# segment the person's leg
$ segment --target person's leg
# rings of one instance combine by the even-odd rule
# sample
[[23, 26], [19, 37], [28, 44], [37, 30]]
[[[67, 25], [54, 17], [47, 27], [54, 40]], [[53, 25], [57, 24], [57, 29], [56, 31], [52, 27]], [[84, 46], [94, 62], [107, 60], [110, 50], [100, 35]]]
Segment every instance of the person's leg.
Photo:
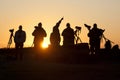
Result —
[[40, 48], [40, 41], [36, 40], [34, 43], [34, 47], [36, 50]]
[[19, 48], [19, 44], [17, 43], [15, 43], [15, 49], [18, 49]]
[[23, 43], [20, 43], [19, 54], [20, 59], [22, 60], [23, 58]]
[[94, 54], [95, 50], [95, 41], [92, 39], [90, 39], [89, 43], [90, 41], [90, 53], [93, 54]]
[[100, 40], [96, 40], [95, 51], [97, 53], [99, 53], [100, 49]]
[[18, 59], [19, 49], [19, 43], [15, 43], [15, 55], [16, 59]]
[[92, 43], [90, 46], [90, 54], [94, 54], [94, 45]]

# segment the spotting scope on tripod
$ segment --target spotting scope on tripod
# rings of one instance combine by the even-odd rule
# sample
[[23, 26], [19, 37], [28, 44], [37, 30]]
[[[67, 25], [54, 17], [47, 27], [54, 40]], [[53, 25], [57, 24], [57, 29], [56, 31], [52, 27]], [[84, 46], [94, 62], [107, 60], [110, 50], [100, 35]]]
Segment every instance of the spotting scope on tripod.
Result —
[[77, 26], [75, 26], [75, 30], [76, 28], [75, 33], [75, 41], [77, 45], [79, 41], [82, 43], [82, 41], [80, 37], [79, 36], [81, 32], [81, 27]]
[[14, 38], [13, 33], [14, 33], [14, 29], [10, 29], [9, 32], [11, 33], [9, 39], [7, 46], [7, 48], [11, 48], [10, 47], [12, 43], [12, 38]]

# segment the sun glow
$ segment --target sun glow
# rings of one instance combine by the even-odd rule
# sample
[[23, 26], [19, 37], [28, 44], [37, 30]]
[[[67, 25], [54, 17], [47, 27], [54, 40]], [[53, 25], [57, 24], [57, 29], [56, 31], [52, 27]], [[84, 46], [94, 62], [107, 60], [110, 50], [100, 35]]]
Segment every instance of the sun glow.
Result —
[[43, 42], [42, 47], [43, 48], [48, 48], [48, 44], [45, 42]]

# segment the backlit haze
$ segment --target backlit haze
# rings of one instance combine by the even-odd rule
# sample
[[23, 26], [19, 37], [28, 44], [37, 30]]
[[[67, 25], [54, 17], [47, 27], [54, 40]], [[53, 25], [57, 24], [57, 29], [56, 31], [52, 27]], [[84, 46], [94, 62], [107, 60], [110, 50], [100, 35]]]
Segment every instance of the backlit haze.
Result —
[[[97, 23], [99, 28], [105, 29], [104, 35], [109, 39], [115, 43], [115, 44], [112, 45], [119, 44], [120, 44], [120, 0], [0, 0], [0, 48], [5, 48], [7, 45], [9, 38], [10, 34], [9, 29], [15, 28], [15, 31], [18, 30], [18, 26], [21, 25], [23, 26], [23, 30], [26, 31], [27, 36], [25, 44], [25, 47], [31, 47], [31, 46], [33, 42], [33, 38], [32, 33], [34, 29], [34, 26], [37, 26], [39, 22], [42, 22], [43, 27], [46, 31], [47, 32], [47, 36], [45, 39], [45, 43], [49, 44], [49, 37], [53, 27], [60, 18], [64, 17], [64, 19], [59, 28], [61, 34], [64, 28], [66, 28], [66, 23], [68, 22], [70, 23], [72, 28], [75, 30], [75, 26], [79, 26], [82, 27], [80, 37], [83, 42], [89, 42], [89, 38], [87, 36], [88, 31], [84, 26], [85, 23], [92, 26], [95, 23]], [[61, 46], [63, 41], [61, 35]], [[12, 44], [12, 47], [14, 47], [14, 41]], [[104, 45], [104, 41], [103, 39], [103, 43]]]

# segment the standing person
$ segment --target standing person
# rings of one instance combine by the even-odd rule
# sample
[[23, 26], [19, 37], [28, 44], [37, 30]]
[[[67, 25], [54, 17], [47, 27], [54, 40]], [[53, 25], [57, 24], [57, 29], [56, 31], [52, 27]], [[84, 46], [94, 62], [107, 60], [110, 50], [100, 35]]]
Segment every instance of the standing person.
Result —
[[32, 34], [34, 37], [34, 47], [36, 48], [40, 48], [38, 47], [42, 46], [44, 40], [45, 39], [43, 38], [47, 36], [46, 31], [42, 28], [42, 24], [41, 21], [38, 25], [38, 27], [35, 27], [35, 29]]
[[97, 53], [100, 49], [100, 41], [102, 37], [104, 30], [97, 28], [97, 24], [96, 23], [92, 26], [94, 27], [89, 31], [88, 35], [89, 39], [90, 47], [91, 54], [93, 54]]
[[60, 24], [63, 19], [62, 17], [56, 24], [53, 28], [53, 31], [50, 36], [50, 42], [52, 46], [56, 46], [55, 47], [60, 45], [60, 39], [61, 41], [59, 29]]
[[105, 46], [105, 53], [109, 55], [111, 53], [112, 45], [110, 40], [107, 40], [104, 46]]
[[67, 23], [66, 26], [67, 28], [63, 30], [62, 34], [63, 38], [63, 45], [66, 46], [74, 45], [74, 30], [70, 27], [70, 23]]
[[[18, 57], [20, 55], [20, 58], [22, 58], [23, 54], [22, 52], [20, 53], [21, 49], [23, 48], [25, 40], [26, 41], [26, 32], [22, 30], [22, 25], [19, 26], [19, 30], [16, 31], [15, 33], [15, 36], [14, 36], [15, 47], [16, 49], [19, 53], [16, 53], [16, 57]], [[20, 50], [19, 49], [20, 49]], [[18, 50], [19, 50], [19, 51]]]
[[105, 48], [108, 52], [109, 50], [110, 52], [112, 45], [110, 40], [107, 40], [105, 44]]

